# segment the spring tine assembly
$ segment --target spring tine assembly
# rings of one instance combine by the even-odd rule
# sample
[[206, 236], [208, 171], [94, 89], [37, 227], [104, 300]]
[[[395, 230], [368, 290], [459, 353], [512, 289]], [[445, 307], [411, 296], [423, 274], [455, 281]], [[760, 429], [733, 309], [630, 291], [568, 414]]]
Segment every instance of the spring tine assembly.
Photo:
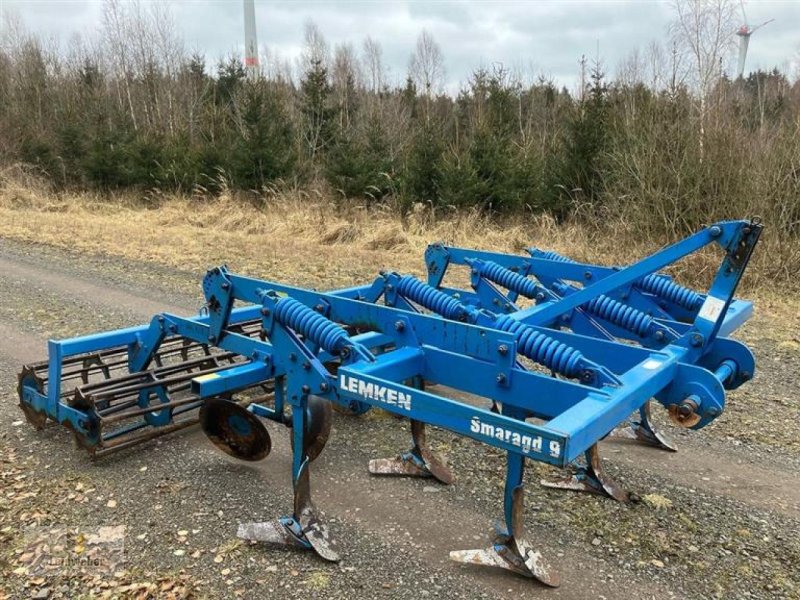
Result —
[[545, 479], [540, 480], [541, 485], [551, 488], [587, 492], [611, 498], [620, 502], [628, 502], [630, 497], [628, 492], [615, 482], [611, 476], [604, 470], [598, 448], [596, 443], [585, 454], [585, 464], [576, 463], [573, 467], [574, 473], [559, 478]]
[[[239, 538], [310, 550], [326, 561], [338, 561], [341, 553], [322, 515], [311, 498], [311, 467], [332, 434], [333, 406], [354, 416], [375, 406], [410, 422], [412, 447], [395, 458], [370, 461], [371, 473], [425, 476], [452, 484], [454, 475], [428, 444], [429, 426], [448, 430], [506, 453], [503, 515], [490, 548], [451, 552], [453, 561], [500, 568], [554, 587], [561, 579], [546, 558], [548, 541], [527, 539], [524, 532], [524, 472], [526, 459], [573, 471], [550, 486], [594, 492], [625, 502], [629, 496], [603, 468], [597, 444], [638, 410], [630, 435], [660, 448], [671, 445], [652, 425], [649, 402], [652, 397], [666, 408], [676, 426], [700, 430], [724, 410], [726, 393], [752, 378], [756, 361], [747, 346], [727, 337], [752, 314], [752, 304], [733, 297], [763, 227], [756, 221], [719, 222], [624, 269], [581, 264], [533, 250], [529, 257], [431, 245], [426, 252], [428, 282], [390, 272], [365, 285], [324, 292], [233, 274], [224, 265], [207, 272], [202, 284], [206, 311], [188, 318], [163, 312], [144, 325], [48, 343], [49, 361], [24, 366], [18, 378], [19, 403], [29, 421], [39, 429], [49, 421], [65, 425], [92, 456], [99, 456], [200, 423], [213, 446], [231, 457], [244, 461], [267, 460], [273, 444], [263, 419], [285, 426], [291, 438], [293, 501], [290, 515], [239, 525]], [[692, 253], [715, 243], [726, 253], [706, 295], [681, 287], [659, 272]], [[472, 290], [449, 289], [441, 283], [450, 263], [470, 268]], [[534, 300], [531, 306], [516, 305], [520, 296]]]
[[650, 400], [639, 409], [639, 420], [631, 419], [628, 425], [615, 428], [608, 436], [612, 438], [625, 439], [632, 439], [653, 447], [671, 452], [678, 452], [677, 448], [672, 440], [662, 432], [656, 428], [651, 419], [650, 412]]
[[411, 420], [411, 430], [414, 445], [411, 450], [402, 453], [395, 458], [373, 459], [369, 461], [368, 469], [371, 474], [380, 475], [395, 475], [419, 477], [432, 477], [446, 485], [454, 483], [455, 479], [453, 475], [438, 456], [431, 451], [427, 443], [424, 423], [416, 420]]

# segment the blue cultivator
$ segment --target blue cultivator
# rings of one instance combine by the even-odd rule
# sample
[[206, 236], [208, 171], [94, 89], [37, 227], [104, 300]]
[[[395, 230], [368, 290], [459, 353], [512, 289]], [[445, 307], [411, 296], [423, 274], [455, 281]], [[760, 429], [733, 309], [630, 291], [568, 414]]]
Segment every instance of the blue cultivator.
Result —
[[[224, 266], [208, 272], [203, 282], [207, 310], [191, 319], [163, 313], [144, 326], [49, 343], [50, 361], [24, 368], [19, 379], [20, 405], [34, 425], [43, 426], [47, 418], [66, 425], [93, 455], [108, 453], [200, 421], [207, 435], [224, 452], [247, 461], [267, 457], [272, 443], [260, 417], [273, 420], [292, 428], [294, 504], [292, 514], [269, 522], [240, 525], [240, 537], [312, 549], [325, 560], [338, 561], [338, 550], [311, 500], [310, 464], [321, 452], [330, 433], [332, 404], [356, 414], [375, 406], [410, 420], [413, 447], [396, 458], [370, 461], [374, 473], [432, 476], [448, 484], [454, 477], [426, 445], [425, 424], [432, 424], [507, 452], [503, 523], [489, 549], [453, 551], [453, 560], [501, 567], [556, 587], [559, 576], [523, 533], [523, 479], [525, 458], [565, 468], [584, 455], [588, 462], [572, 481], [625, 500], [625, 494], [602, 473], [596, 444], [637, 411], [642, 411], [636, 429], [642, 439], [658, 444], [659, 436], [648, 420], [647, 403], [654, 396], [682, 426], [698, 429], [713, 421], [724, 409], [725, 392], [753, 377], [754, 358], [745, 345], [724, 337], [750, 316], [751, 304], [732, 298], [763, 227], [758, 222], [720, 222], [629, 267], [617, 269], [581, 264], [533, 249], [527, 258], [433, 245], [427, 250], [428, 282], [386, 272], [371, 284], [324, 293], [231, 274]], [[721, 246], [725, 255], [707, 295], [681, 288], [657, 271], [712, 243]], [[449, 264], [466, 265], [471, 271], [471, 292], [442, 287], [442, 279]], [[465, 393], [476, 400], [455, 399], [449, 390]], [[531, 298], [536, 304], [518, 307], [519, 296]]]

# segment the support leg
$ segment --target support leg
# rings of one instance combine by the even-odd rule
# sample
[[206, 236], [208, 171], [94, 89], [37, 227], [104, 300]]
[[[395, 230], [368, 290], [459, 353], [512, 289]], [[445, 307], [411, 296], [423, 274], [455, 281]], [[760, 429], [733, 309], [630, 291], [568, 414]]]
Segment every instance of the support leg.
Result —
[[[422, 477], [432, 477], [446, 485], [454, 484], [454, 476], [439, 457], [428, 446], [426, 435], [425, 424], [419, 421], [410, 420], [413, 446], [409, 451], [405, 452], [394, 458], [374, 459], [369, 461], [368, 469], [371, 474], [380, 475], [396, 475]], [[415, 378], [414, 385], [420, 389], [422, 385], [421, 378]]]
[[639, 409], [640, 417], [638, 421], [632, 420], [628, 426], [621, 427], [612, 431], [610, 437], [625, 439], [633, 439], [643, 443], [666, 451], [677, 452], [677, 448], [674, 443], [663, 433], [659, 431], [651, 421], [650, 410], [650, 400]]
[[609, 497], [621, 502], [629, 502], [629, 495], [603, 468], [597, 444], [595, 444], [585, 452], [586, 465], [578, 464], [573, 466], [575, 472], [564, 477], [540, 480], [543, 486], [551, 488], [588, 492]]
[[331, 536], [327, 526], [321, 519], [317, 510], [311, 499], [310, 488], [310, 460], [307, 454], [308, 446], [304, 440], [308, 430], [308, 397], [304, 397], [297, 405], [293, 405], [292, 413], [293, 467], [294, 505], [293, 515], [266, 522], [239, 524], [237, 536], [243, 539], [291, 546], [312, 550], [325, 560], [335, 562], [340, 561], [335, 542]]
[[520, 455], [510, 452], [508, 456], [506, 481], [504, 495], [504, 513], [505, 527], [499, 527], [493, 545], [486, 549], [451, 551], [450, 556], [451, 560], [468, 564], [499, 567], [527, 577], [535, 579], [550, 587], [559, 587], [560, 578], [557, 572], [531, 544], [523, 538], [524, 528], [524, 489], [523, 484], [524, 458]]

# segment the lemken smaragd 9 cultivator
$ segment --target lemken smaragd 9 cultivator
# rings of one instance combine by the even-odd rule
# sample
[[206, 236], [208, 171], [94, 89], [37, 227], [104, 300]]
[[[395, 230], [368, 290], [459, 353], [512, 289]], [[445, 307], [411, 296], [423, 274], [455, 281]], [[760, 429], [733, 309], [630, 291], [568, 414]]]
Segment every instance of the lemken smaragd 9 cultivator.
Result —
[[[425, 252], [428, 281], [384, 271], [373, 283], [324, 293], [230, 273], [225, 267], [211, 269], [203, 279], [204, 311], [191, 318], [159, 313], [146, 325], [49, 343], [49, 361], [24, 367], [19, 377], [20, 405], [31, 422], [41, 429], [49, 419], [71, 428], [78, 442], [96, 457], [199, 422], [216, 446], [239, 459], [258, 460], [270, 453], [270, 439], [261, 417], [290, 426], [293, 452], [294, 507], [291, 515], [269, 522], [240, 525], [240, 537], [312, 549], [325, 560], [338, 561], [336, 545], [310, 499], [310, 464], [321, 452], [330, 433], [332, 404], [357, 415], [375, 406], [411, 420], [412, 448], [393, 458], [377, 458], [368, 465], [372, 473], [428, 476], [450, 484], [454, 475], [426, 444], [427, 423], [507, 451], [503, 523], [489, 549], [452, 551], [453, 560], [501, 567], [556, 587], [559, 577], [534, 545], [523, 537], [523, 478], [525, 458], [567, 468], [567, 475], [546, 485], [601, 493], [624, 502], [629, 495], [603, 471], [596, 444], [610, 434], [625, 435], [671, 451], [674, 447], [650, 422], [649, 402], [652, 397], [666, 407], [675, 424], [699, 430], [722, 413], [726, 392], [753, 377], [755, 359], [745, 345], [726, 337], [750, 317], [753, 304], [733, 297], [761, 232], [760, 222], [731, 221], [718, 223], [623, 269], [579, 263], [556, 253], [530, 249], [525, 257], [432, 244]], [[709, 245], [719, 245], [725, 253], [707, 294], [682, 287], [659, 271]], [[444, 277], [451, 266], [463, 266], [470, 279], [464, 290], [444, 286]]]

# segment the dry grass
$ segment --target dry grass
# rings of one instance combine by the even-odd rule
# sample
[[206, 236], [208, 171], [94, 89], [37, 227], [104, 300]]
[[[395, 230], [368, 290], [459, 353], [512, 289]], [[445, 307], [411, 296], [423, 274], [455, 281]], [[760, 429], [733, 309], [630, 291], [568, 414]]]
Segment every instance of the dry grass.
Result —
[[[450, 244], [517, 253], [532, 245], [563, 252], [577, 259], [608, 264], [623, 264], [654, 250], [668, 240], [642, 239], [633, 227], [620, 223], [600, 227], [574, 223], [558, 224], [550, 217], [524, 215], [496, 220], [478, 212], [439, 213], [419, 204], [405, 216], [390, 208], [371, 208], [334, 202], [320, 193], [286, 192], [259, 199], [255, 204], [226, 193], [215, 199], [131, 194], [106, 196], [89, 193], [55, 194], [34, 180], [8, 170], [0, 175], [0, 237], [46, 244], [81, 253], [117, 256], [161, 263], [195, 272], [223, 262], [240, 272], [304, 285], [332, 286], [370, 281], [381, 268], [417, 273], [423, 272], [423, 251], [428, 243], [441, 240]], [[698, 284], [709, 278], [720, 258], [700, 253], [685, 262], [674, 274], [684, 282]], [[758, 263], [747, 279], [751, 289], [768, 275]]]

